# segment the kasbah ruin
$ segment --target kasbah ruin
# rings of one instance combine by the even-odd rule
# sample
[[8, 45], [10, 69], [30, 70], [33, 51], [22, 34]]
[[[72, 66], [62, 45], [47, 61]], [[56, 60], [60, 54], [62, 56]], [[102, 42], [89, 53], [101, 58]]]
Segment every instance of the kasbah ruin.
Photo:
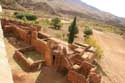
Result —
[[[95, 56], [95, 51], [91, 49], [91, 46], [82, 44], [76, 42], [71, 45], [67, 43], [52, 37], [47, 34], [42, 32], [42, 33], [39, 32], [41, 27], [37, 26], [31, 26], [27, 24], [7, 19], [1, 19], [2, 27], [5, 37], [9, 37], [11, 35], [16, 38], [20, 40], [23, 40], [27, 45], [27, 47], [21, 48], [16, 50], [13, 56], [15, 60], [17, 60], [22, 63], [24, 64], [27, 69], [27, 71], [33, 71], [40, 70], [43, 66], [47, 66], [52, 68], [56, 70], [58, 72], [62, 72], [66, 71], [67, 72], [66, 75], [68, 80], [72, 83], [101, 83], [101, 75], [97, 73], [96, 69], [97, 69], [95, 65], [93, 64]], [[26, 58], [25, 52], [29, 52], [30, 51], [35, 51], [35, 52], [40, 54], [43, 58], [42, 60], [40, 59], [34, 60], [34, 61], [29, 58]], [[15, 41], [16, 44], [19, 43]]]

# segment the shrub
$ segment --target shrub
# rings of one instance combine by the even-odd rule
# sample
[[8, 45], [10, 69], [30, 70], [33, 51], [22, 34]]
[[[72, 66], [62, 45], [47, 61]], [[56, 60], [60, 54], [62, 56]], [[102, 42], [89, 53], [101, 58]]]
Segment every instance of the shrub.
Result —
[[43, 20], [38, 22], [40, 23], [37, 23], [41, 26], [45, 27], [49, 27], [50, 25], [50, 21], [47, 19]]
[[51, 25], [53, 25], [55, 29], [60, 29], [61, 25], [61, 20], [57, 17], [53, 18], [51, 21]]
[[14, 15], [17, 15], [18, 13], [19, 12], [14, 12]]
[[86, 28], [85, 26], [84, 33], [87, 37], [88, 36], [93, 34], [93, 33], [92, 29], [87, 26]]
[[26, 17], [22, 17], [22, 19], [25, 23], [27, 21]]
[[100, 46], [100, 44], [99, 46], [97, 42], [93, 37], [87, 36], [86, 38], [85, 36], [84, 43], [85, 43], [90, 45], [94, 47], [95, 49], [96, 47], [96, 52], [95, 52], [97, 56], [97, 58], [99, 58], [100, 59], [103, 55], [103, 50]]
[[62, 33], [59, 31], [58, 33], [58, 30], [55, 34], [56, 38], [58, 38], [62, 39], [63, 37]]
[[15, 13], [17, 19], [22, 19], [24, 16], [22, 13]]
[[26, 19], [32, 21], [37, 19], [37, 17], [35, 15], [27, 14], [25, 15]]
[[27, 13], [22, 13], [16, 12], [13, 14], [17, 17], [15, 18], [22, 19], [25, 17], [27, 20], [32, 21], [36, 20], [37, 18], [37, 16]]
[[78, 30], [76, 22], [76, 16], [73, 21], [69, 27], [69, 34], [68, 43], [73, 43], [75, 36], [76, 33], [77, 35], [78, 31]]

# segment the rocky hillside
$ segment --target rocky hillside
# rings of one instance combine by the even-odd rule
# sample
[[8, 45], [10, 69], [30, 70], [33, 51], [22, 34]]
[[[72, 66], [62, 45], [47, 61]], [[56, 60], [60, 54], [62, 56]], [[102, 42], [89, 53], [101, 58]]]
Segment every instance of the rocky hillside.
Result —
[[125, 18], [121, 18], [113, 15], [109, 13], [101, 11], [91, 6], [86, 4], [87, 3], [84, 3], [79, 0], [1, 0], [0, 2], [5, 3], [4, 5], [3, 3], [4, 7], [6, 7], [6, 3], [4, 2], [8, 1], [6, 2], [10, 1], [9, 6], [7, 2], [7, 7], [10, 6], [12, 8], [16, 8], [14, 7], [15, 5], [17, 9], [22, 7], [23, 8], [30, 9], [36, 11], [40, 11], [49, 13], [54, 14], [62, 15], [63, 17], [63, 15], [78, 16], [81, 18], [84, 18], [90, 20], [104, 23], [117, 26], [121, 27], [125, 27]]

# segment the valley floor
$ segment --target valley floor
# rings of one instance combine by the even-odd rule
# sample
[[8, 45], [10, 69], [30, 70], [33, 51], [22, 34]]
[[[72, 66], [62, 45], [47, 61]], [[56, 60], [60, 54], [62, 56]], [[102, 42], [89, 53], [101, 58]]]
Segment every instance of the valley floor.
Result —
[[94, 36], [95, 38], [99, 43], [104, 50], [104, 56], [99, 63], [100, 63], [100, 64], [104, 71], [107, 75], [108, 76], [104, 76], [103, 79], [102, 83], [125, 83], [125, 39], [124, 41], [122, 37], [121, 39], [121, 36], [111, 33], [103, 32], [98, 31], [94, 30]]

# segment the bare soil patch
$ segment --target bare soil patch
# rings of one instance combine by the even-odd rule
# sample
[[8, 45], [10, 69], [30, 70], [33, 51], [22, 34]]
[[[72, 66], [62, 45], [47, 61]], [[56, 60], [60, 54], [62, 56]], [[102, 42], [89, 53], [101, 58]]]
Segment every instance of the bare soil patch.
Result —
[[94, 36], [95, 38], [99, 43], [104, 50], [104, 56], [99, 62], [104, 71], [107, 75], [108, 76], [103, 76], [103, 80], [102, 83], [124, 83], [125, 81], [125, 65], [124, 67], [125, 63], [125, 40], [119, 35], [113, 33], [103, 32], [98, 31], [94, 30]]

